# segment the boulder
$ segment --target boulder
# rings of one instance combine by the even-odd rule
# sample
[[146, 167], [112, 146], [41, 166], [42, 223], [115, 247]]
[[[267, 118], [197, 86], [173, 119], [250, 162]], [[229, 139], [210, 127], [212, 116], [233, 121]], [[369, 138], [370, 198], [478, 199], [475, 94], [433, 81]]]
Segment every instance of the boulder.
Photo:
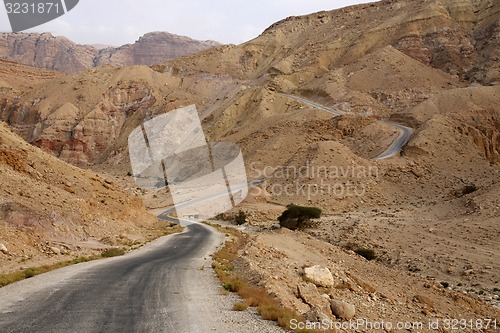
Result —
[[332, 319], [319, 308], [317, 307], [312, 307], [308, 312], [304, 313], [304, 319], [313, 322], [327, 323], [332, 321]]
[[329, 304], [329, 300], [327, 300], [323, 297], [322, 297], [317, 288], [313, 283], [303, 282], [297, 286], [297, 290], [299, 298], [303, 300], [303, 302], [307, 304], [312, 307], [320, 306], [322, 307]]
[[56, 255], [60, 255], [61, 254], [61, 250], [59, 248], [55, 247], [50, 247], [50, 251], [54, 254]]
[[313, 283], [317, 286], [324, 287], [333, 287], [335, 283], [334, 284], [334, 279], [332, 274], [328, 268], [320, 265], [314, 265], [316, 266], [309, 267], [304, 269], [304, 276], [305, 280]]
[[7, 255], [8, 253], [9, 255], [9, 252], [5, 245], [0, 243], [0, 252], [1, 252]]
[[355, 306], [351, 304], [344, 302], [335, 300], [331, 300], [330, 306], [333, 314], [338, 318], [344, 319], [347, 320], [352, 319], [355, 315]]

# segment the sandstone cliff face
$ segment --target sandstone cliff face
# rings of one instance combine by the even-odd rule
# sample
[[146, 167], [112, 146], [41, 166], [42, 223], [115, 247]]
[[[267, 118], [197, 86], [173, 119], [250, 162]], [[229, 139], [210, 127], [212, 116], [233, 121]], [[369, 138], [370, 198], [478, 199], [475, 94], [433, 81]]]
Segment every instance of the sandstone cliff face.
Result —
[[164, 32], [153, 32], [142, 36], [138, 41], [133, 44], [129, 44], [116, 48], [108, 48], [100, 51], [95, 60], [95, 65], [98, 66], [108, 64], [127, 66], [136, 65], [152, 65], [157, 64], [183, 56], [196, 53], [212, 47], [217, 46], [221, 44], [211, 41], [195, 41], [190, 38], [176, 35]]
[[[140, 199], [118, 184], [114, 179], [76, 168], [29, 144], [13, 133], [7, 125], [0, 121], [0, 220], [0, 242], [9, 248], [9, 256], [0, 255], [0, 263], [2, 274], [17, 270], [27, 262], [31, 266], [73, 259], [77, 256], [87, 256], [100, 253], [94, 249], [106, 248], [108, 244], [119, 242], [120, 238], [128, 236], [142, 242], [155, 233], [155, 218], [146, 212]], [[66, 103], [48, 119], [54, 133], [68, 128], [70, 123], [63, 120], [64, 112], [76, 114], [76, 108]]]
[[[147, 66], [120, 67], [104, 66], [97, 69], [90, 69], [56, 79], [49, 83], [35, 86], [22, 92], [17, 91], [0, 97], [0, 119], [7, 122], [16, 132], [29, 142], [74, 165], [86, 167], [114, 160], [120, 169], [127, 170], [128, 166], [123, 162], [126, 155], [127, 138], [131, 131], [146, 119], [160, 113], [191, 104], [202, 105], [214, 90], [210, 85], [220, 85], [220, 80], [215, 79], [201, 85], [192, 79], [183, 79], [156, 72]], [[183, 85], [192, 88], [198, 85], [198, 94], [186, 93]]]
[[2, 33], [0, 36], [0, 57], [31, 66], [69, 72], [77, 71], [92, 66], [94, 57], [97, 52], [95, 48], [90, 46], [78, 45], [64, 37], [55, 37], [48, 33], [37, 34], [17, 33]]
[[129, 66], [141, 64], [148, 65], [153, 65], [182, 56], [195, 53], [220, 44], [210, 41], [197, 41], [186, 37], [160, 32], [146, 34], [133, 44], [129, 44], [116, 48], [110, 47], [102, 49], [87, 45], [79, 45], [64, 37], [56, 37], [48, 33], [37, 34], [33, 33], [0, 33], [0, 57], [31, 66], [69, 72], [74, 72], [84, 69], [109, 64], [121, 66]]

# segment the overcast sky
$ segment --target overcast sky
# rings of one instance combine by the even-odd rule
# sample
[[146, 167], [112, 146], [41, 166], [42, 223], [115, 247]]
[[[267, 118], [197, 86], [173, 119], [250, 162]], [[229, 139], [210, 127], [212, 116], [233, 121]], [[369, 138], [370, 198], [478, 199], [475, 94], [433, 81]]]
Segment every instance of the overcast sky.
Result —
[[[307, 14], [323, 10], [330, 10], [354, 4], [372, 2], [356, 0], [255, 0], [251, 1], [223, 0], [82, 0], [72, 11], [59, 18], [27, 32], [50, 32], [55, 35], [63, 35], [80, 44], [97, 44], [118, 45], [132, 43], [145, 33], [155, 31], [165, 31], [202, 40], [214, 40], [224, 43], [233, 43], [238, 44], [249, 40], [257, 36], [266, 28], [275, 22], [289, 16]], [[3, 4], [0, 8], [0, 32], [12, 32]]]

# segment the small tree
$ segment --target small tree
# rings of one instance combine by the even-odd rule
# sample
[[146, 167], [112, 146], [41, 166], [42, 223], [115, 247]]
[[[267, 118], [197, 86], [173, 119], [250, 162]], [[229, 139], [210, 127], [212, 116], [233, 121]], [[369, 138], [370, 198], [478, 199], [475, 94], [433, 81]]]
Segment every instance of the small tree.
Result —
[[247, 216], [245, 212], [241, 210], [240, 209], [238, 213], [235, 217], [235, 223], [238, 225], [242, 225], [247, 222], [246, 221]]
[[278, 219], [281, 227], [287, 228], [291, 230], [302, 230], [312, 226], [311, 219], [318, 218], [320, 217], [322, 212], [321, 209], [314, 207], [307, 207], [299, 206], [291, 204], [287, 206], [287, 208], [281, 215]]

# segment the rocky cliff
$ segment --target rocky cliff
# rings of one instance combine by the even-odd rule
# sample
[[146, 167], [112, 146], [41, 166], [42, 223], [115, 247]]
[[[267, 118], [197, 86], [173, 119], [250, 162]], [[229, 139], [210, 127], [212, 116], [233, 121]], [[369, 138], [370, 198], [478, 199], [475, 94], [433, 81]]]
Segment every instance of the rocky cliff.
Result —
[[219, 45], [216, 41], [197, 41], [183, 36], [179, 36], [163, 32], [154, 32], [142, 36], [137, 42], [117, 47], [98, 48], [90, 45], [79, 45], [64, 37], [56, 37], [48, 33], [4, 33], [0, 34], [0, 58], [10, 60], [31, 66], [69, 72], [74, 72], [84, 69], [107, 64], [123, 66], [129, 66], [138, 64], [153, 65], [197, 52]]
[[37, 34], [17, 33], [2, 33], [0, 36], [0, 57], [31, 66], [68, 72], [72, 72], [84, 69], [92, 66], [95, 57], [98, 53], [97, 49], [90, 46], [78, 45], [64, 37], [56, 37], [48, 33]]
[[157, 64], [190, 54], [196, 53], [212, 47], [219, 46], [219, 43], [211, 41], [200, 42], [184, 36], [180, 36], [164, 32], [154, 32], [146, 34], [133, 44], [129, 44], [116, 48], [107, 48], [100, 51], [94, 62], [96, 66], [110, 64], [123, 66], [142, 65], [152, 65]]

